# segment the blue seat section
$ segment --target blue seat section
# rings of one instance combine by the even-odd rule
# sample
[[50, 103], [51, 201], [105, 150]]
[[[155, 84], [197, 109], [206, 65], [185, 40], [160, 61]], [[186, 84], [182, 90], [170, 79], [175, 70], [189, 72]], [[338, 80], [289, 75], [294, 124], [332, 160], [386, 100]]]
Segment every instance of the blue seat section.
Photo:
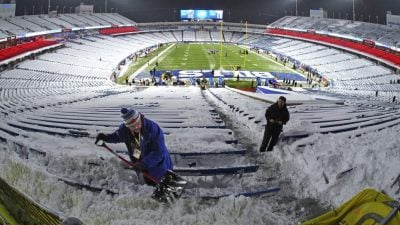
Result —
[[181, 175], [186, 176], [199, 176], [220, 175], [230, 174], [243, 173], [253, 173], [257, 171], [259, 167], [260, 166], [254, 165], [251, 165], [247, 166], [233, 166], [229, 167], [211, 168], [203, 168], [205, 169], [197, 168], [174, 168], [174, 171]]
[[[236, 150], [230, 151], [214, 152], [210, 152], [204, 151], [198, 150], [200, 151], [188, 152], [170, 152], [170, 155], [175, 155], [183, 157], [188, 157], [207, 156], [215, 156], [217, 157], [221, 155], [245, 155], [247, 150]], [[129, 153], [125, 150], [117, 150], [116, 152], [120, 154], [124, 154], [126, 155]]]
[[210, 156], [227, 155], [242, 155], [246, 154], [246, 150], [237, 150], [233, 151], [217, 152], [172, 152], [169, 154], [174, 155], [178, 155], [182, 157], [186, 157], [203, 156]]
[[[254, 191], [241, 192], [241, 193], [234, 194], [235, 197], [241, 196], [250, 197], [255, 196], [259, 196], [268, 193], [273, 193], [278, 192], [282, 189], [278, 187], [271, 187], [265, 189]], [[206, 196], [211, 199], [213, 198], [217, 199], [218, 198], [230, 196], [232, 195], [232, 193], [228, 193], [226, 194], [222, 194], [215, 196]]]
[[277, 80], [283, 80], [283, 79], [288, 80], [303, 81], [307, 81], [305, 80], [307, 79], [302, 76], [298, 74], [294, 73], [285, 73], [275, 72], [271, 72], [271, 74], [275, 77], [276, 77]]

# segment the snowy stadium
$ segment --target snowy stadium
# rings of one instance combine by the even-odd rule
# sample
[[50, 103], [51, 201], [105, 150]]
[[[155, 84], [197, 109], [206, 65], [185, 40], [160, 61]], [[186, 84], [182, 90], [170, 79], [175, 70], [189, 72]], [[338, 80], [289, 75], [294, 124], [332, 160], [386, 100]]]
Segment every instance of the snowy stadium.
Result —
[[[112, 0], [64, 6], [53, 0], [42, 6], [26, 5], [24, 15], [17, 15], [18, 3], [0, 0], [0, 224], [104, 225], [153, 224], [268, 224], [274, 225], [317, 224], [382, 224], [395, 225], [400, 223], [400, 19], [398, 6], [388, 6], [385, 25], [357, 15], [357, 3], [353, 0], [352, 15], [335, 16], [324, 10], [302, 6], [303, 12], [298, 14], [298, 0], [292, 2], [285, 10], [296, 10], [276, 18], [268, 24], [229, 20], [231, 11], [216, 10], [212, 3], [209, 10], [185, 10], [206, 6], [188, 7], [183, 4], [173, 12], [181, 16], [170, 21], [143, 22], [118, 11]], [[129, 160], [124, 143], [95, 145], [96, 135], [101, 132], [112, 133], [122, 123], [120, 110], [124, 107], [135, 109], [158, 124], [164, 132], [165, 142], [174, 165], [174, 171], [188, 183], [178, 197], [165, 203], [152, 198], [155, 188], [145, 184], [142, 175], [123, 165], [123, 160]], [[286, 97], [290, 120], [284, 127], [272, 152], [259, 152], [266, 124], [265, 112], [281, 95]], [[250, 85], [244, 89], [239, 83]]]

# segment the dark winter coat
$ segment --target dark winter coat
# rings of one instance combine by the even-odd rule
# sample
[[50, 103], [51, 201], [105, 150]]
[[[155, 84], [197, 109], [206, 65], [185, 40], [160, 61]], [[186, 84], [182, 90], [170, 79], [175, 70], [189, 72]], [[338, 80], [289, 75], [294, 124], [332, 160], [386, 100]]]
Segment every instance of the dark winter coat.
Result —
[[[279, 133], [282, 129], [284, 124], [286, 124], [289, 120], [289, 113], [285, 104], [283, 108], [279, 108], [277, 103], [275, 103], [272, 105], [266, 110], [265, 115], [267, 122], [267, 128], [274, 131], [279, 131]], [[276, 123], [278, 122], [272, 123], [269, 121], [272, 119], [273, 119], [276, 121], [281, 121], [282, 123], [283, 124]]]
[[[163, 132], [159, 126], [154, 122], [142, 116], [142, 123], [141, 134], [143, 138], [140, 142], [140, 146], [141, 154], [140, 161], [145, 170], [152, 176], [158, 180], [161, 180], [164, 176], [167, 170], [173, 170], [173, 164], [166, 146], [165, 145]], [[119, 143], [124, 142], [128, 149], [130, 159], [133, 163], [137, 161], [133, 156], [133, 150], [131, 144], [134, 138], [132, 134], [123, 122], [116, 131], [111, 134], [107, 135], [106, 142], [115, 143]]]

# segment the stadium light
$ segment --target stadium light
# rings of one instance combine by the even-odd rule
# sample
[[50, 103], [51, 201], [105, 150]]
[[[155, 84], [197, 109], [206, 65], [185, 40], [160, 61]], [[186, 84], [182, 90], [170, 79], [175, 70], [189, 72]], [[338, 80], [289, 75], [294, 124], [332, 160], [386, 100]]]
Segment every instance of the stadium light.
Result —
[[301, 3], [301, 0], [295, 0], [295, 16], [299, 16], [299, 3]]
[[105, 0], [105, 13], [107, 13], [107, 0]]

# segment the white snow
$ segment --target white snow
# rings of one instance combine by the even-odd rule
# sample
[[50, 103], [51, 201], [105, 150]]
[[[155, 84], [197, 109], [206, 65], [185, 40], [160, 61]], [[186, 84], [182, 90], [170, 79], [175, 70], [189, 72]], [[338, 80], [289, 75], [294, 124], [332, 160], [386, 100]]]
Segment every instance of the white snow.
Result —
[[[36, 110], [13, 113], [1, 117], [0, 136], [8, 138], [8, 143], [1, 143], [0, 160], [0, 176], [12, 185], [47, 207], [64, 215], [77, 217], [87, 224], [113, 224], [118, 225], [139, 224], [296, 224], [317, 213], [308, 209], [313, 203], [305, 203], [307, 199], [316, 199], [325, 207], [335, 207], [365, 188], [371, 187], [383, 191], [393, 198], [400, 198], [400, 180], [394, 180], [400, 175], [400, 126], [397, 122], [399, 109], [391, 107], [378, 109], [366, 106], [362, 111], [355, 100], [347, 99], [344, 106], [322, 101], [289, 107], [291, 119], [284, 129], [284, 135], [296, 133], [311, 133], [308, 137], [278, 143], [273, 152], [260, 154], [258, 148], [261, 142], [265, 124], [264, 111], [275, 98], [261, 100], [223, 88], [205, 90], [202, 95], [199, 87], [151, 87], [143, 89], [127, 88], [114, 89], [117, 94], [93, 99], [40, 108]], [[196, 187], [187, 190], [191, 197], [181, 199], [168, 207], [149, 198], [154, 188], [142, 184], [141, 178], [130, 171], [124, 169], [119, 160], [100, 147], [94, 145], [94, 137], [99, 131], [108, 133], [116, 129], [120, 121], [119, 110], [123, 105], [136, 108], [149, 118], [159, 122], [165, 133], [166, 144], [171, 152], [220, 152], [245, 149], [249, 152], [244, 156], [218, 156], [188, 159], [172, 156], [178, 167], [194, 162], [199, 166], [261, 165], [256, 173], [241, 176], [187, 177]], [[317, 132], [324, 130], [314, 121], [340, 117], [351, 120], [357, 115], [379, 115], [387, 113], [395, 118], [386, 123], [376, 119], [377, 125], [343, 132], [323, 134]], [[257, 198], [236, 197], [230, 196], [214, 201], [205, 202], [195, 197], [204, 194], [233, 192], [280, 186], [278, 193]], [[120, 195], [110, 195], [105, 192], [97, 193], [72, 187], [56, 178], [63, 177], [120, 192]], [[67, 134], [69, 129], [84, 129], [88, 137], [61, 136], [15, 128], [12, 124], [24, 124], [29, 127]], [[39, 122], [34, 118], [49, 119], [42, 123], [70, 126], [71, 128], [45, 127], [25, 122]], [[228, 128], [218, 129], [208, 129], [196, 127], [204, 125], [217, 126], [220, 115]], [[77, 92], [75, 97], [67, 96], [56, 96], [59, 102], [80, 98]], [[109, 145], [116, 150], [125, 150], [124, 144]], [[225, 140], [238, 139], [239, 145], [226, 144]], [[344, 120], [328, 123], [339, 128]], [[19, 136], [10, 135], [6, 130], [17, 132]], [[46, 152], [45, 156], [28, 148]], [[219, 116], [208, 110], [216, 108]], [[215, 95], [224, 100], [227, 104], [218, 100]], [[193, 127], [189, 128], [174, 128], [174, 126]], [[94, 96], [89, 91], [85, 96]], [[345, 170], [350, 172], [338, 175]]]

